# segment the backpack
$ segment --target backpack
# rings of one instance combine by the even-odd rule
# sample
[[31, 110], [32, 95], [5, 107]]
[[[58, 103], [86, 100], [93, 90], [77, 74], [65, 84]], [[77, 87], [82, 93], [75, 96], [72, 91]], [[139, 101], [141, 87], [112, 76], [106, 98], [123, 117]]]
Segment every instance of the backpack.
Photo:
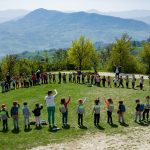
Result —
[[125, 106], [124, 105], [120, 105], [120, 112], [125, 112]]
[[12, 115], [18, 115], [18, 107], [12, 107], [11, 112]]
[[95, 114], [100, 114], [100, 105], [96, 105], [94, 106]]
[[140, 104], [139, 111], [142, 111], [140, 112], [144, 111], [144, 104]]
[[64, 105], [60, 105], [60, 107], [59, 108], [61, 113], [65, 113], [66, 111], [66, 109]]
[[84, 106], [83, 105], [79, 105], [78, 108], [78, 112], [79, 114], [83, 114], [84, 112]]
[[7, 116], [7, 112], [2, 110], [0, 113], [0, 117], [2, 120], [6, 120], [8, 117]]

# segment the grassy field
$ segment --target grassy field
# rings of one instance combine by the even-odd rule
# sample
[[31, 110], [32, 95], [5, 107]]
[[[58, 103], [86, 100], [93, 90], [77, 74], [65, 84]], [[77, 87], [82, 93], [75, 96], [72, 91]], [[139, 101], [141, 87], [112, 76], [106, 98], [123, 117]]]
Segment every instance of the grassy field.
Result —
[[[9, 120], [9, 132], [0, 132], [0, 149], [8, 150], [25, 149], [42, 145], [45, 145], [52, 142], [56, 142], [68, 141], [73, 139], [78, 138], [87, 133], [91, 133], [100, 132], [98, 133], [105, 132], [106, 134], [110, 134], [121, 133], [124, 129], [126, 127], [118, 125], [117, 116], [118, 101], [123, 99], [126, 106], [126, 110], [125, 117], [126, 123], [129, 124], [129, 128], [140, 125], [135, 123], [134, 124], [134, 119], [135, 103], [134, 98], [141, 98], [144, 104], [144, 97], [150, 94], [148, 83], [149, 80], [145, 81], [144, 91], [121, 88], [99, 88], [95, 86], [91, 87], [87, 87], [86, 85], [69, 83], [65, 84], [50, 84], [33, 87], [25, 89], [19, 89], [2, 94], [0, 94], [0, 105], [4, 103], [7, 105], [7, 109], [9, 112], [14, 100], [18, 101], [21, 106], [19, 113], [20, 113], [19, 118], [20, 129], [19, 133], [13, 133], [12, 130], [13, 126], [11, 117]], [[39, 103], [43, 104], [44, 108], [42, 111], [41, 119], [47, 120], [47, 113], [44, 98], [48, 90], [53, 90], [57, 88], [58, 94], [55, 100], [56, 106], [56, 122], [57, 126], [61, 128], [61, 115], [58, 109], [60, 101], [62, 97], [68, 98], [69, 94], [71, 97], [71, 102], [69, 106], [69, 119], [68, 123], [70, 124], [70, 129], [62, 129], [57, 132], [50, 132], [47, 126], [42, 126], [42, 130], [37, 130], [33, 125], [31, 131], [27, 132], [24, 131], [23, 126], [22, 105], [24, 101], [27, 101], [29, 106], [30, 110], [34, 110], [35, 103]], [[100, 129], [95, 128], [93, 124], [92, 107], [94, 103], [94, 99], [98, 97], [102, 98], [105, 97], [111, 97], [114, 101], [115, 109], [113, 113], [113, 123], [119, 126], [113, 127], [107, 124], [107, 114], [105, 110], [103, 110], [104, 106], [103, 100], [101, 100], [101, 115], [100, 124], [102, 128]], [[77, 123], [77, 117], [76, 110], [77, 102], [79, 98], [83, 98], [87, 96], [87, 101], [85, 105], [84, 125], [87, 126], [87, 129], [79, 129]], [[32, 121], [34, 118], [33, 113], [31, 119]]]

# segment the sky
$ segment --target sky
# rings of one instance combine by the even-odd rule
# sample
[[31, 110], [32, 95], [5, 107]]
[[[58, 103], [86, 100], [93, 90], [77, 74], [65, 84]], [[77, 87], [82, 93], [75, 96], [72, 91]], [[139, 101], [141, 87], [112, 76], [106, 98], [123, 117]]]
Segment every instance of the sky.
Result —
[[133, 10], [142, 9], [146, 10], [150, 10], [150, 0], [0, 0], [0, 10], [16, 9], [20, 9], [33, 10], [39, 8], [43, 8], [51, 10], [76, 11], [82, 11], [94, 9], [105, 12], [112, 11], [116, 11]]

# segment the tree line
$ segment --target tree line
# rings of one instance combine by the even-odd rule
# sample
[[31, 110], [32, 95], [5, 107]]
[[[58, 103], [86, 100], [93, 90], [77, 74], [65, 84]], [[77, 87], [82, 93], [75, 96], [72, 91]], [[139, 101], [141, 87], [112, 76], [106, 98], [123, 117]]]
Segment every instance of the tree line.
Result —
[[70, 47], [70, 48], [63, 50], [65, 49], [59, 49], [55, 51], [52, 55], [53, 56], [48, 56], [47, 50], [46, 52], [45, 50], [45, 55], [40, 59], [28, 60], [30, 59], [24, 58], [19, 58], [18, 55], [8, 55], [3, 58], [0, 63], [0, 79], [4, 78], [7, 74], [9, 71], [10, 76], [12, 76], [24, 74], [28, 75], [32, 73], [32, 72], [36, 72], [39, 68], [42, 72], [46, 72], [60, 70], [92, 70], [95, 72], [98, 70], [113, 71], [113, 66], [115, 65], [113, 64], [122, 66], [122, 72], [129, 73], [139, 73], [150, 74], [150, 40], [148, 40], [144, 42], [142, 42], [142, 48], [138, 54], [137, 55], [133, 55], [133, 51], [135, 50], [135, 46], [133, 46], [133, 42], [130, 40], [133, 39], [126, 34], [123, 34], [121, 38], [116, 38], [115, 42], [110, 44], [106, 47], [102, 49], [95, 49], [94, 45], [91, 41], [91, 40], [83, 36], [80, 36], [80, 38], [73, 41]]

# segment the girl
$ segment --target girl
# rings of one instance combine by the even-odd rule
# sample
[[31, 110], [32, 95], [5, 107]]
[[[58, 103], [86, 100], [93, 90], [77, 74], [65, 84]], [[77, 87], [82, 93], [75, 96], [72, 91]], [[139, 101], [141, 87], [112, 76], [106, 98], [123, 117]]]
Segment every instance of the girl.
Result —
[[143, 90], [144, 79], [143, 76], [140, 78], [140, 89]]
[[94, 124], [95, 126], [99, 126], [100, 118], [100, 103], [99, 99], [97, 100], [95, 100], [95, 106], [94, 104], [92, 115], [94, 112]]
[[132, 75], [132, 89], [135, 89], [135, 84], [136, 80], [135, 75]]
[[43, 106], [38, 104], [38, 102], [35, 106], [35, 109], [32, 111], [35, 117], [36, 125], [36, 127], [40, 127], [40, 119], [41, 111], [43, 108]]
[[111, 80], [110, 76], [107, 77], [108, 87], [112, 88], [111, 87]]
[[135, 110], [136, 109], [135, 117], [135, 121], [136, 123], [138, 118], [140, 123], [141, 121], [141, 116], [142, 112], [141, 108], [140, 99], [136, 99], [135, 102], [136, 102], [136, 106]]
[[113, 102], [111, 98], [106, 99], [108, 100], [105, 99], [105, 103], [107, 108], [107, 114], [108, 118], [107, 123], [109, 124], [113, 124], [112, 117], [112, 113], [114, 109], [114, 107]]
[[[124, 106], [123, 101], [119, 101], [119, 106], [117, 114], [118, 112], [118, 122], [124, 124], [125, 122], [124, 123], [124, 119], [125, 105]], [[121, 122], [121, 120], [122, 120], [122, 121]]]
[[65, 98], [62, 98], [61, 100], [59, 109], [62, 114], [62, 122], [64, 128], [67, 124], [68, 118], [68, 105], [70, 102], [70, 95], [67, 102], [66, 102]]
[[78, 105], [76, 110], [78, 115], [78, 126], [81, 127], [83, 126], [83, 115], [85, 111], [84, 108], [84, 103], [86, 102], [86, 98], [85, 97], [84, 101], [81, 99], [78, 100]]
[[104, 88], [105, 86], [106, 79], [105, 76], [103, 76], [102, 80], [102, 84]]

